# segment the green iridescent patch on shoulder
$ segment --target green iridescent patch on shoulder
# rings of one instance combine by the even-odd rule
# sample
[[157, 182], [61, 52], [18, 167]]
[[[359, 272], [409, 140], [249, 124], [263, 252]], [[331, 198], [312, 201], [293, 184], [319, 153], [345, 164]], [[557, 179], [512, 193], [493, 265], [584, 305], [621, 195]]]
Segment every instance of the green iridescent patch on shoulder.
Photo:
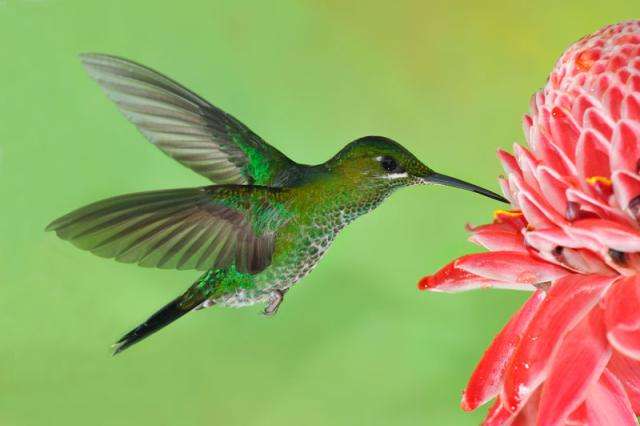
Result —
[[245, 176], [255, 184], [264, 185], [269, 183], [273, 177], [273, 173], [271, 169], [271, 159], [267, 158], [265, 154], [264, 146], [251, 144], [246, 138], [246, 135], [241, 134], [228, 126], [227, 130], [233, 141], [242, 151], [248, 160], [244, 171]]
[[220, 295], [232, 293], [239, 289], [250, 290], [256, 288], [255, 275], [239, 272], [234, 266], [224, 269], [212, 269], [208, 271], [199, 278], [195, 285], [202, 294], [209, 298], [216, 297]]
[[269, 161], [265, 158], [263, 154], [256, 149], [251, 147], [243, 147], [243, 150], [249, 159], [247, 166], [247, 172], [253, 179], [255, 184], [264, 185], [269, 183], [272, 179], [273, 175]]

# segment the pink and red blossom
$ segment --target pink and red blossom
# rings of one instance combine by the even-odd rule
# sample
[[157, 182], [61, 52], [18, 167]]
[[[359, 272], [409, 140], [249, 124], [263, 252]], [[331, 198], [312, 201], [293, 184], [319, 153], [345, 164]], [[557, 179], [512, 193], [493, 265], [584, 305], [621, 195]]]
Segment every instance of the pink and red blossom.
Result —
[[495, 212], [493, 223], [469, 228], [471, 241], [490, 251], [463, 256], [419, 281], [421, 290], [454, 292], [480, 288], [522, 289], [534, 293], [495, 338], [472, 375], [462, 398], [462, 408], [470, 411], [491, 400], [495, 400], [485, 420], [485, 425], [636, 425], [640, 407], [640, 21], [630, 21], [606, 27], [576, 42], [560, 57], [544, 88], [534, 95], [523, 124], [528, 147], [515, 145], [513, 154], [500, 150], [498, 154], [506, 173], [499, 182], [513, 210]]

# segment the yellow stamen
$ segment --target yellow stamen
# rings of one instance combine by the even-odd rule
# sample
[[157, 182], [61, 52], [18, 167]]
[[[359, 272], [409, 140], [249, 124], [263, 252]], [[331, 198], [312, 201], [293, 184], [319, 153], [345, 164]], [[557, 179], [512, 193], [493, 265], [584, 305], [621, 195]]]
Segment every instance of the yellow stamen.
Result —
[[609, 178], [602, 176], [593, 176], [586, 179], [586, 182], [591, 185], [594, 185], [598, 183], [608, 186], [612, 186], [612, 182]]
[[523, 216], [523, 212], [516, 210], [513, 211], [509, 210], [504, 210], [498, 209], [500, 210], [495, 210], [493, 214], [494, 219], [497, 219], [501, 216], [519, 217]]

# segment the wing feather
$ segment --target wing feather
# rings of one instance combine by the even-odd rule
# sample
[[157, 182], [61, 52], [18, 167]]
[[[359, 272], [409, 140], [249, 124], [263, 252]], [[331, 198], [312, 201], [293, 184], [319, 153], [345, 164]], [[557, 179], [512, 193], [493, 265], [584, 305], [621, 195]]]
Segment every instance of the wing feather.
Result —
[[[199, 188], [148, 192], [116, 197], [91, 204], [68, 214], [51, 223], [47, 229], [55, 231], [62, 239], [68, 240], [78, 247], [103, 257], [112, 258], [125, 263], [136, 263], [142, 266], [175, 269], [196, 269], [225, 268], [234, 265], [239, 272], [256, 273], [262, 271], [270, 264], [274, 250], [273, 239], [278, 227], [286, 222], [287, 218], [281, 216], [282, 209], [275, 208], [274, 199], [279, 190], [264, 187], [224, 186], [212, 186]], [[257, 228], [254, 223], [269, 223], [268, 227]]]
[[212, 105], [198, 95], [158, 72], [129, 60], [109, 55], [90, 53], [81, 55], [81, 59], [90, 76], [95, 80], [126, 117], [140, 130], [147, 139], [165, 153], [179, 162], [216, 183], [223, 184], [252, 184], [270, 186], [281, 186], [280, 178], [282, 170], [295, 164], [280, 152], [268, 144], [235, 118]]

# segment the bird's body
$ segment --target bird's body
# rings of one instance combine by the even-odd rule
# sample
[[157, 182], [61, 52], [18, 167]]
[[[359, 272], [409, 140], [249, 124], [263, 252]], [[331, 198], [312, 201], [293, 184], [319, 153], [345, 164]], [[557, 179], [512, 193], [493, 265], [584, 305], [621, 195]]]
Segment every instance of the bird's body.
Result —
[[90, 204], [52, 222], [48, 228], [77, 246], [101, 256], [144, 266], [172, 269], [193, 269], [205, 272], [187, 291], [118, 341], [116, 354], [192, 310], [214, 305], [239, 307], [265, 301], [265, 314], [275, 314], [289, 288], [312, 271], [341, 230], [353, 220], [375, 208], [396, 189], [414, 184], [437, 183], [462, 187], [502, 201], [500, 196], [470, 184], [435, 173], [397, 143], [384, 137], [365, 137], [350, 143], [327, 162], [314, 166], [298, 164], [266, 143], [237, 120], [175, 82], [150, 69], [123, 59], [105, 55], [90, 54], [81, 56], [87, 70], [125, 114], [151, 142], [171, 157], [214, 182], [209, 186], [138, 193], [116, 197]]
[[273, 201], [278, 204], [282, 212], [288, 219], [278, 229], [275, 236], [273, 257], [270, 265], [262, 271], [255, 274], [238, 272], [234, 266], [222, 269], [212, 269], [206, 272], [198, 283], [211, 292], [207, 299], [217, 305], [237, 307], [275, 300], [297, 282], [310, 273], [320, 260], [337, 235], [347, 224], [376, 206], [384, 197], [379, 197], [364, 205], [350, 205], [348, 193], [340, 195], [336, 192], [327, 191], [327, 187], [310, 190], [313, 185], [323, 187], [313, 182], [305, 182], [299, 186], [278, 191], [272, 195]]

